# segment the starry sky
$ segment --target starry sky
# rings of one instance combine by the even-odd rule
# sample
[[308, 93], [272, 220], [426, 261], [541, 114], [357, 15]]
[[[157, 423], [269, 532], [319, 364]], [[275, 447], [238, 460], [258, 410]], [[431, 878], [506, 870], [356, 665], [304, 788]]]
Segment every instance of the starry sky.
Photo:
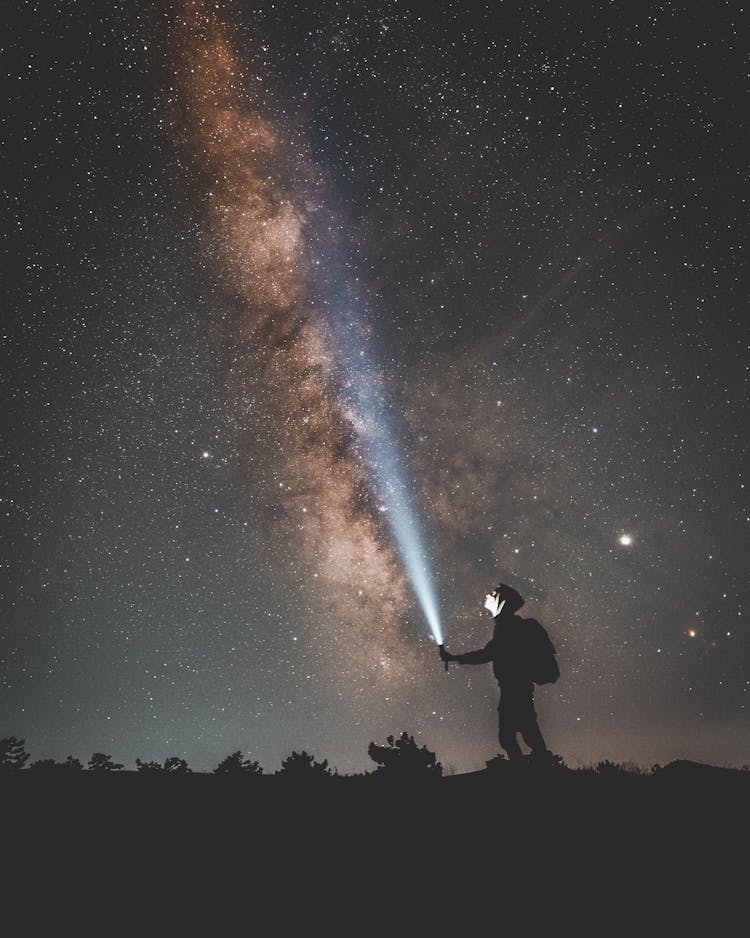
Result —
[[23, 736], [33, 759], [106, 752], [125, 764], [177, 755], [205, 772], [236, 748], [272, 772], [291, 751], [304, 749], [344, 773], [373, 769], [366, 746], [406, 729], [456, 773], [480, 769], [496, 752], [497, 687], [489, 666], [443, 668], [390, 526], [391, 511], [373, 477], [370, 400], [399, 458], [426, 549], [448, 650], [481, 648], [492, 634], [483, 595], [505, 581], [527, 598], [521, 613], [544, 623], [558, 649], [562, 679], [535, 694], [546, 742], [573, 767], [608, 759], [648, 767], [682, 757], [731, 766], [750, 763], [750, 639], [742, 613], [747, 589], [746, 410], [747, 46], [738, 6], [725, 2], [590, 3], [224, 0], [195, 2], [12, 0], [2, 43], [4, 162], [3, 170], [0, 736]]

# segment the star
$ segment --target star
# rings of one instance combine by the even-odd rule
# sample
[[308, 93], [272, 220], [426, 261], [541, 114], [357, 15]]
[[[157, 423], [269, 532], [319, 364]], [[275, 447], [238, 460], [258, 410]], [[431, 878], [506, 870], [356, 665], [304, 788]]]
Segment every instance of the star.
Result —
[[[16, 716], [5, 732], [26, 737], [34, 759], [106, 751], [131, 767], [137, 757], [162, 764], [179, 741], [193, 769], [212, 771], [222, 755], [245, 747], [271, 772], [293, 742], [345, 771], [371, 769], [366, 745], [408, 729], [459, 772], [483, 768], [498, 738], [477, 705], [498, 702], [491, 668], [451, 668], [449, 685], [420, 601], [442, 620], [450, 652], [475, 651], [492, 635], [483, 597], [498, 581], [518, 587], [526, 602], [519, 615], [543, 623], [560, 652], [560, 693], [540, 688], [549, 743], [572, 765], [613, 757], [652, 766], [670, 753], [726, 764], [746, 760], [748, 665], [745, 489], [739, 477], [743, 453], [742, 212], [726, 185], [743, 174], [741, 50], [728, 3], [702, 21], [706, 43], [694, 44], [695, 15], [677, 5], [659, 24], [659, 43], [642, 43], [640, 18], [599, 1], [596, 16], [575, 20], [553, 3], [538, 17], [507, 18], [496, 4], [435, 4], [428, 20], [401, 3], [398, 16], [343, 21], [337, 0], [255, 5], [175, 0], [146, 51], [136, 42], [121, 43], [127, 88], [110, 75], [108, 23], [87, 3], [76, 26], [92, 37], [80, 54], [63, 59], [45, 38], [59, 31], [53, 4], [14, 4], [11, 16], [9, 218], [14, 238], [4, 240], [4, 427], [10, 448], [0, 474], [7, 585], [0, 603], [10, 655], [0, 682], [0, 709]], [[121, 34], [142, 34], [138, 5], [124, 5]], [[705, 739], [696, 731], [695, 708], [709, 716]], [[689, 657], [691, 700], [681, 693]]]

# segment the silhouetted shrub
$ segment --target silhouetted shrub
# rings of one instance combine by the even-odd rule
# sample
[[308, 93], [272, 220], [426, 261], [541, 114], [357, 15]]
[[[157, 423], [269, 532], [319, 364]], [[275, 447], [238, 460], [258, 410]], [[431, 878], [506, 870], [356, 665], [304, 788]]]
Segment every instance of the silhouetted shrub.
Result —
[[627, 777], [641, 774], [641, 770], [633, 763], [615, 763], [609, 760], [604, 760], [596, 764], [595, 769], [596, 773], [600, 776], [608, 778]]
[[138, 773], [151, 774], [186, 774], [192, 771], [188, 766], [186, 761], [176, 756], [173, 756], [166, 759], [163, 765], [155, 761], [145, 762], [136, 757], [136, 765]]
[[502, 768], [510, 762], [502, 753], [499, 753], [487, 760], [485, 764], [487, 769], [494, 771]]
[[328, 766], [328, 761], [316, 762], [313, 757], [303, 750], [300, 754], [294, 751], [282, 762], [281, 767], [276, 774], [284, 776], [288, 778], [311, 779], [329, 777], [332, 773]]
[[29, 765], [29, 770], [36, 772], [47, 772], [55, 770], [58, 766], [54, 759], [48, 758], [35, 761]]
[[501, 771], [520, 769], [525, 769], [535, 772], [563, 769], [567, 770], [567, 766], [563, 759], [560, 755], [550, 752], [540, 755], [529, 754], [518, 761], [510, 761], [504, 754], [497, 754], [485, 762], [486, 768], [491, 771]]
[[567, 765], [562, 756], [558, 754], [550, 752], [547, 761], [547, 766], [551, 768], [568, 769]]
[[89, 771], [100, 772], [108, 772], [123, 770], [123, 764], [113, 762], [111, 756], [101, 753], [93, 753], [89, 761], [87, 767]]
[[25, 739], [19, 739], [13, 735], [0, 740], [0, 769], [21, 770], [30, 757], [25, 750]]
[[186, 774], [192, 771], [188, 766], [187, 761], [177, 756], [167, 757], [164, 763], [164, 772], [172, 774]]
[[418, 747], [414, 737], [403, 731], [401, 735], [396, 741], [393, 736], [387, 737], [387, 746], [380, 746], [371, 741], [368, 747], [368, 754], [372, 760], [378, 764], [375, 774], [403, 778], [442, 777], [442, 765], [437, 761], [435, 752], [428, 750], [426, 746]]
[[243, 760], [241, 751], [237, 750], [221, 761], [214, 770], [214, 774], [231, 775], [238, 776], [243, 775], [256, 776], [262, 774], [262, 768], [257, 761]]
[[82, 771], [82, 765], [79, 760], [70, 754], [64, 762], [56, 762], [50, 758], [35, 761], [29, 766], [29, 770], [36, 772], [51, 773], [69, 773], [77, 771]]
[[140, 758], [135, 758], [137, 773], [148, 774], [162, 774], [164, 771], [163, 766], [159, 763], [155, 761], [150, 761], [146, 762], [141, 760]]

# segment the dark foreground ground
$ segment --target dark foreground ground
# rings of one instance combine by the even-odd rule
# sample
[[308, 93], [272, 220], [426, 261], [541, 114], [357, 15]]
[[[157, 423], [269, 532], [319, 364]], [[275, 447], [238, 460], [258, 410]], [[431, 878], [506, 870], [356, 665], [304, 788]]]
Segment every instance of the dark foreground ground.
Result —
[[17, 772], [1, 778], [6, 896], [23, 895], [28, 934], [39, 913], [101, 933], [129, 921], [126, 931], [182, 930], [185, 925], [212, 935], [232, 924], [284, 934], [297, 930], [402, 933], [406, 926], [423, 932], [438, 924], [467, 935], [510, 925], [532, 935], [551, 930], [618, 931], [626, 926], [651, 934], [683, 934], [705, 924], [712, 934], [747, 928], [746, 896], [750, 879], [750, 772], [688, 763], [676, 763], [644, 775], [561, 769], [512, 771], [508, 767], [426, 781], [396, 782], [371, 776], [294, 782], [277, 776], [236, 779], [204, 774], [146, 777], [137, 773], [74, 773], [68, 778]]

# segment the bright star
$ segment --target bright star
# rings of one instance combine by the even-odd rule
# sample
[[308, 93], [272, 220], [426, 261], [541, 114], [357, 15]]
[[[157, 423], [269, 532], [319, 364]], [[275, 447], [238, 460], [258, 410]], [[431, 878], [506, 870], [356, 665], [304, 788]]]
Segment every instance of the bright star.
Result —
[[631, 546], [633, 543], [633, 539], [631, 535], [627, 534], [622, 534], [619, 538], [619, 543], [623, 546]]

